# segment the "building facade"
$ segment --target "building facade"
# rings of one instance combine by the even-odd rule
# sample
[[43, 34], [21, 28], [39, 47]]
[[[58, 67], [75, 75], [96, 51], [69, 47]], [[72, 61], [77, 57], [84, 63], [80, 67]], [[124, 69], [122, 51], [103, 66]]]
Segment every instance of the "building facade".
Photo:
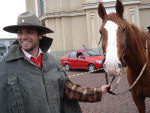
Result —
[[[99, 32], [99, 28], [101, 24], [101, 20], [98, 15], [97, 9], [99, 2], [103, 2], [104, 6], [106, 7], [106, 11], [109, 13], [110, 12], [115, 11], [115, 6], [116, 0], [26, 0], [26, 9], [35, 13], [42, 21], [43, 25], [53, 30], [55, 32], [52, 34], [48, 34], [48, 36], [54, 39], [53, 46], [52, 44], [51, 51], [64, 51], [68, 50], [79, 49], [84, 45], [88, 48], [98, 48], [101, 46], [99, 45], [98, 44], [100, 35]], [[150, 0], [122, 0], [122, 2], [124, 6], [124, 16], [129, 22], [133, 23], [142, 29], [146, 30], [148, 28], [146, 27], [150, 25], [149, 18], [150, 20]]]

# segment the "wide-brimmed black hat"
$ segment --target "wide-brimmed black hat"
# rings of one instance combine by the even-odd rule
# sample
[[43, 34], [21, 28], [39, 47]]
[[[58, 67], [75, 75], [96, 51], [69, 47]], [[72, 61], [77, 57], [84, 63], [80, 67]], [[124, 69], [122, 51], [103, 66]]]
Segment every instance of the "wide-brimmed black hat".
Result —
[[38, 17], [31, 12], [25, 12], [23, 13], [18, 16], [17, 25], [13, 25], [4, 27], [3, 30], [11, 33], [17, 33], [18, 32], [18, 28], [23, 27], [31, 27], [36, 28], [40, 30], [45, 33], [52, 33], [54, 32], [50, 29], [46, 27], [42, 26], [42, 22], [40, 21]]

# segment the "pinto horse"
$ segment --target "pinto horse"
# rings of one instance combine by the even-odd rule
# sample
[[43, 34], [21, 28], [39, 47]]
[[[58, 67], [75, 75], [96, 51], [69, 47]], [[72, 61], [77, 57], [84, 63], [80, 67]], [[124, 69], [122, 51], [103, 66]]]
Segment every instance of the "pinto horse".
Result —
[[[135, 25], [131, 24], [124, 19], [123, 16], [124, 9], [122, 3], [118, 0], [117, 0], [116, 5], [116, 13], [113, 13], [107, 14], [105, 9], [102, 3], [99, 4], [98, 9], [98, 13], [100, 17], [102, 20], [102, 24], [100, 28], [101, 39], [102, 43], [102, 47], [104, 52], [105, 60], [104, 65], [104, 69], [110, 77], [111, 76], [115, 76], [119, 75], [120, 72], [124, 61], [127, 66], [127, 76], [129, 85], [131, 86], [134, 82], [143, 68], [143, 67], [147, 62], [146, 68], [143, 70], [142, 75], [140, 78], [131, 90], [133, 99], [135, 103], [137, 106], [139, 113], [145, 113], [145, 99], [146, 97], [150, 97], [150, 62], [149, 58], [150, 50], [147, 48], [150, 48], [150, 34], [147, 33], [138, 29]], [[146, 49], [148, 49], [147, 53]], [[147, 44], [148, 46], [145, 45]]]

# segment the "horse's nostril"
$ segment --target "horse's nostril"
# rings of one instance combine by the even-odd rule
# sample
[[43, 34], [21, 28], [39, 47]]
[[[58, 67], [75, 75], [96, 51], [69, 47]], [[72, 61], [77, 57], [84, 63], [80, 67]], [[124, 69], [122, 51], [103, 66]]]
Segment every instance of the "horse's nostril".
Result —
[[122, 64], [120, 63], [118, 63], [118, 67], [121, 68], [122, 68]]

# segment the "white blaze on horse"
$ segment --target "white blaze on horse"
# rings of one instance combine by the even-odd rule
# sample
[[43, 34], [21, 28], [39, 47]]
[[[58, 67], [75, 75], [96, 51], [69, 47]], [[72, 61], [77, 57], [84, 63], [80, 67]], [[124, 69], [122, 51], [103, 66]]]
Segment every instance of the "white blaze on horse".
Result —
[[[150, 34], [147, 33], [138, 29], [135, 25], [131, 24], [124, 19], [123, 16], [124, 9], [122, 3], [118, 0], [117, 0], [116, 5], [116, 13], [113, 13], [107, 14], [105, 9], [102, 3], [99, 4], [98, 9], [98, 13], [102, 20], [102, 24], [100, 28], [101, 39], [102, 41], [102, 46], [104, 53], [105, 57], [104, 68], [108, 75], [113, 76], [119, 75], [120, 72], [123, 64], [123, 62], [125, 62], [127, 66], [127, 74], [128, 80], [130, 87], [135, 82], [139, 75], [141, 75], [141, 76], [137, 82], [131, 90], [133, 99], [136, 104], [138, 108], [139, 113], [145, 113], [145, 97], [150, 97], [150, 61], [149, 57], [150, 51]], [[142, 67], [145, 66], [144, 68]]]

